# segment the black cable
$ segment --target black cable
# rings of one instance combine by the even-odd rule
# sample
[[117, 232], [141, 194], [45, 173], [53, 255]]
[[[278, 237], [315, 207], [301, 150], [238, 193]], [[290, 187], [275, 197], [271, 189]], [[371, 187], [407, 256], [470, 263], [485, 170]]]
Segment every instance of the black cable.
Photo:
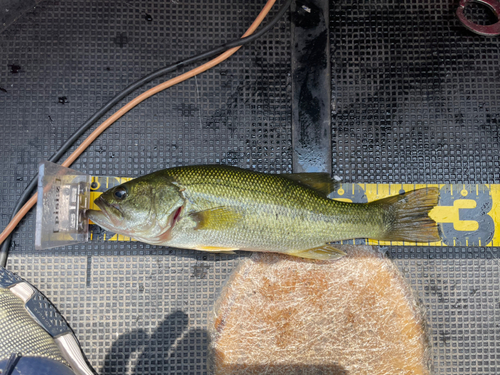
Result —
[[[259, 31], [245, 38], [240, 38], [208, 51], [202, 53], [164, 68], [162, 68], [151, 73], [130, 85], [118, 94], [107, 103], [81, 126], [61, 147], [48, 161], [57, 162], [64, 154], [79, 138], [84, 133], [100, 118], [125, 97], [142, 86], [157, 78], [187, 65], [203, 60], [222, 53], [229, 49], [247, 44], [259, 38], [273, 27], [279, 21], [291, 4], [292, 0], [286, 0], [274, 18], [264, 27]], [[37, 185], [38, 175], [35, 175], [19, 199], [14, 209], [10, 220], [12, 220], [17, 213], [30, 198]], [[5, 240], [2, 245], [0, 252], [0, 264], [5, 268], [11, 243], [12, 233]]]
[[12, 353], [3, 372], [4, 375], [12, 375], [18, 362], [21, 357], [21, 354], [19, 353]]

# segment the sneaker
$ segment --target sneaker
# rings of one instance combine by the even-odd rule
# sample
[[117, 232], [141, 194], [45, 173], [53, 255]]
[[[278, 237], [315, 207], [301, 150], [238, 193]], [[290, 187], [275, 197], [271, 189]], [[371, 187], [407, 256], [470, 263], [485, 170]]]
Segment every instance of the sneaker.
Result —
[[73, 332], [65, 320], [47, 298], [29, 283], [6, 269], [0, 266], [0, 375], [95, 375], [96, 373], [88, 363]]

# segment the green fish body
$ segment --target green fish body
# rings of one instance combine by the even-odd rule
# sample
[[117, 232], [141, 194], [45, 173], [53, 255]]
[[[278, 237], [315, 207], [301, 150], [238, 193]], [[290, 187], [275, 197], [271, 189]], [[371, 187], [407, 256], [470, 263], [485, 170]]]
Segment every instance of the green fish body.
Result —
[[438, 188], [423, 189], [365, 204], [358, 204], [332, 200], [325, 195], [332, 190], [333, 183], [326, 174], [309, 174], [287, 175], [265, 174], [227, 166], [192, 166], [166, 169], [136, 179], [111, 189], [95, 200], [101, 211], [89, 211], [88, 216], [94, 222], [108, 230], [127, 235], [149, 244], [210, 251], [225, 251], [242, 250], [276, 252], [314, 259], [335, 259], [344, 253], [327, 244], [334, 241], [358, 238], [368, 238], [384, 240], [437, 241], [439, 236], [436, 224], [427, 214], [437, 203], [439, 196]]

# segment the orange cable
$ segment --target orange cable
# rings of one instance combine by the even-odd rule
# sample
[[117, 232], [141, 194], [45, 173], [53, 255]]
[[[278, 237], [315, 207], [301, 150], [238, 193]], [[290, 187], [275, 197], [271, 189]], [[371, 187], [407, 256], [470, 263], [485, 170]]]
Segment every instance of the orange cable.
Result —
[[[219, 64], [231, 56], [242, 47], [238, 46], [228, 50], [222, 54], [206, 63], [198, 67], [179, 76], [169, 80], [152, 88], [138, 96], [121, 108], [106, 120], [89, 135], [82, 143], [61, 165], [68, 168], [90, 145], [101, 133], [129, 111], [146, 99], [170, 87], [182, 82], [211, 68]], [[19, 211], [0, 235], [0, 246], [27, 213], [36, 203], [38, 194], [36, 192]], [[250, 36], [258, 27], [269, 12], [276, 0], [268, 0], [266, 4], [257, 17], [242, 37]]]

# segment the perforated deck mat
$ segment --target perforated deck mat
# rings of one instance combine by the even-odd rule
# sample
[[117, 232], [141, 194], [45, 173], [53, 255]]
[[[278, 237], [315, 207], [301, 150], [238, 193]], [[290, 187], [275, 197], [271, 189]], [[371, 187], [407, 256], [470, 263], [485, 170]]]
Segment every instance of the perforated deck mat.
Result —
[[[498, 183], [500, 179], [500, 38], [485, 38], [466, 31], [454, 16], [458, 2], [423, 1], [342, 2], [332, 3], [330, 15], [333, 103], [332, 140], [333, 170], [348, 182], [393, 183]], [[435, 372], [439, 374], [500, 374], [500, 305], [498, 249], [457, 247], [429, 248], [400, 247], [387, 249], [426, 303], [431, 328]], [[479, 23], [492, 23], [491, 16], [480, 7], [467, 7], [467, 15]], [[467, 209], [460, 214], [467, 217]]]
[[[332, 68], [332, 149], [334, 174], [349, 182], [500, 183], [499, 146], [500, 98], [500, 38], [483, 38], [464, 30], [453, 15], [458, 2], [405, 0], [390, 2], [331, 2], [330, 33]], [[44, 1], [0, 34], [0, 199], [1, 227], [5, 227], [16, 200], [37, 169], [37, 162], [48, 158], [77, 127], [120, 89], [151, 71], [240, 36], [264, 5], [256, 2], [198, 0], [167, 2]], [[72, 325], [94, 367], [102, 374], [206, 374], [207, 319], [218, 289], [237, 263], [238, 257], [154, 247], [137, 243], [105, 243], [34, 252], [34, 212], [26, 216], [16, 233], [9, 268], [34, 284], [50, 298]], [[147, 100], [107, 131], [75, 163], [72, 168], [94, 175], [136, 176], [167, 167], [205, 163], [221, 163], [268, 172], [291, 172], [292, 149], [291, 136], [290, 19], [284, 19], [266, 37], [244, 48], [226, 62], [212, 70]], [[428, 308], [436, 374], [494, 374], [500, 371], [500, 290], [497, 248], [403, 248], [388, 250]], [[474, 7], [472, 15], [486, 20], [487, 16]]]

